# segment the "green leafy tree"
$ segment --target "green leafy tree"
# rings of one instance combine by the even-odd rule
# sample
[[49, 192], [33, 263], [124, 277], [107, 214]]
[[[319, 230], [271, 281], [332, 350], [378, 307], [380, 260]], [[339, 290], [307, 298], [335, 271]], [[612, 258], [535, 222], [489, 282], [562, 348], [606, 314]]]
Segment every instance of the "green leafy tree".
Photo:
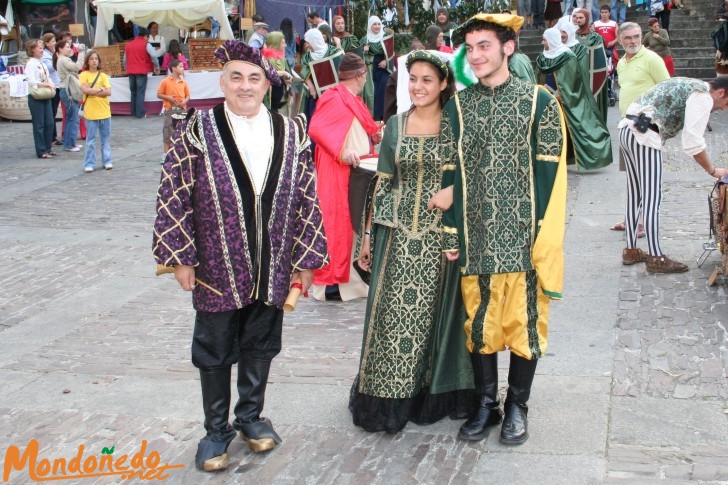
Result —
[[[408, 5], [410, 25], [405, 25], [404, 15], [399, 15], [396, 21], [385, 26], [400, 34], [408, 33], [406, 44], [408, 44], [412, 36], [424, 42], [425, 36], [425, 30], [435, 23], [435, 7], [434, 2], [430, 0], [430, 9], [425, 9], [421, 0], [409, 0]], [[461, 23], [478, 13], [495, 13], [511, 9], [511, 0], [462, 0], [458, 6], [453, 9], [449, 9], [451, 20], [457, 23]], [[383, 18], [385, 9], [402, 4], [404, 0], [375, 0], [373, 10], [371, 0], [355, 0], [354, 9], [354, 33], [359, 37], [365, 36], [369, 15], [373, 14]], [[405, 45], [404, 39], [399, 45]], [[447, 0], [442, 0], [443, 4]]]

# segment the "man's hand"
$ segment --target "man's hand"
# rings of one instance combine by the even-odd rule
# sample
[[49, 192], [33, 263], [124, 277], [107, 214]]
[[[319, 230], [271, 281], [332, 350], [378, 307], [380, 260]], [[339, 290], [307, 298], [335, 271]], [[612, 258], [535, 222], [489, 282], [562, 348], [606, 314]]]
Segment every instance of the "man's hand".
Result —
[[358, 167], [360, 163], [360, 159], [357, 153], [350, 149], [345, 149], [342, 153], [341, 158], [342, 162], [350, 165], [354, 168]]
[[385, 59], [378, 64], [378, 67], [382, 69], [386, 69], [387, 65], [387, 63]]
[[175, 267], [174, 275], [183, 290], [188, 291], [194, 290], [195, 286], [195, 268], [191, 266], [185, 265], [179, 265]]
[[446, 259], [451, 262], [457, 261], [459, 258], [459, 251], [452, 251], [450, 252], [445, 252]]
[[439, 191], [432, 197], [428, 203], [428, 210], [439, 209], [445, 211], [451, 207], [453, 203], [453, 186], [449, 186]]
[[714, 174], [713, 172], [713, 177], [720, 179], [727, 175], [728, 175], [728, 169], [722, 168], [717, 168], [716, 166]]
[[299, 280], [303, 288], [303, 293], [307, 292], [310, 287], [312, 283], [313, 275], [313, 270], [303, 270], [305, 271], [297, 272], [293, 273], [291, 280], [292, 284], [295, 280]]

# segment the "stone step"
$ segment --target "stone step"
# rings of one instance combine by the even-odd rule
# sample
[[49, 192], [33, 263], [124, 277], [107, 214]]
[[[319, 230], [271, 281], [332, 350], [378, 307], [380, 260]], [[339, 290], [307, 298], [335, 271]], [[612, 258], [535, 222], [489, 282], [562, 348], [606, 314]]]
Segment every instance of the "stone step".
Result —
[[714, 70], [715, 63], [715, 57], [687, 57], [679, 58], [673, 57], [673, 61], [676, 68], [694, 68], [696, 69], [707, 68], [712, 65]]
[[675, 68], [675, 76], [689, 77], [693, 78], [704, 79], [710, 79], [715, 77], [716, 73], [714, 68], [703, 67], [699, 68]]
[[695, 58], [708, 58], [714, 61], [715, 57], [716, 50], [711, 47], [681, 48], [675, 48], [671, 47], [671, 52], [674, 58], [682, 58], [686, 57]]

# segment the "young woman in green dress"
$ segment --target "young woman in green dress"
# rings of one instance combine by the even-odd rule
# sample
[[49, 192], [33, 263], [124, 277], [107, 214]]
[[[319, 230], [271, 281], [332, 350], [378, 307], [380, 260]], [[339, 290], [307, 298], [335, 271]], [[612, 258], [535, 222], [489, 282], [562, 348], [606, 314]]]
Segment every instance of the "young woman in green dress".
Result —
[[346, 31], [345, 20], [343, 16], [337, 15], [333, 17], [333, 35], [338, 40], [341, 49], [345, 52], [356, 50], [359, 46], [359, 40], [357, 37]]
[[359, 372], [351, 390], [349, 407], [355, 424], [369, 431], [398, 432], [410, 421], [420, 424], [432, 423], [446, 416], [463, 417], [474, 407], [472, 368], [465, 345], [464, 314], [460, 291], [458, 262], [448, 262], [443, 252], [443, 236], [440, 210], [427, 210], [427, 202], [440, 189], [443, 173], [451, 163], [441, 152], [440, 125], [442, 107], [454, 91], [453, 75], [447, 64], [436, 55], [425, 51], [416, 51], [406, 60], [412, 109], [389, 119], [381, 145], [377, 170], [378, 180], [373, 202], [373, 213], [367, 222], [359, 262], [360, 267], [371, 270], [371, 275]]

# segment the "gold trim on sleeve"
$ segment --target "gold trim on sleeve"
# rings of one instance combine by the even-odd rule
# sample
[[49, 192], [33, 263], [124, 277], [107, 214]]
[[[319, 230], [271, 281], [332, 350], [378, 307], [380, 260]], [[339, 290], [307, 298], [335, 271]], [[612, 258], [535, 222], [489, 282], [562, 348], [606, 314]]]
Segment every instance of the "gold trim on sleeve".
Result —
[[445, 233], [457, 235], [458, 233], [458, 229], [454, 227], [444, 226], [442, 226], [442, 231]]
[[446, 171], [450, 170], [455, 171], [457, 167], [456, 164], [446, 164], [442, 166], [442, 171]]
[[557, 156], [547, 155], [537, 155], [535, 160], [541, 161], [554, 162], [558, 163], [561, 159]]

